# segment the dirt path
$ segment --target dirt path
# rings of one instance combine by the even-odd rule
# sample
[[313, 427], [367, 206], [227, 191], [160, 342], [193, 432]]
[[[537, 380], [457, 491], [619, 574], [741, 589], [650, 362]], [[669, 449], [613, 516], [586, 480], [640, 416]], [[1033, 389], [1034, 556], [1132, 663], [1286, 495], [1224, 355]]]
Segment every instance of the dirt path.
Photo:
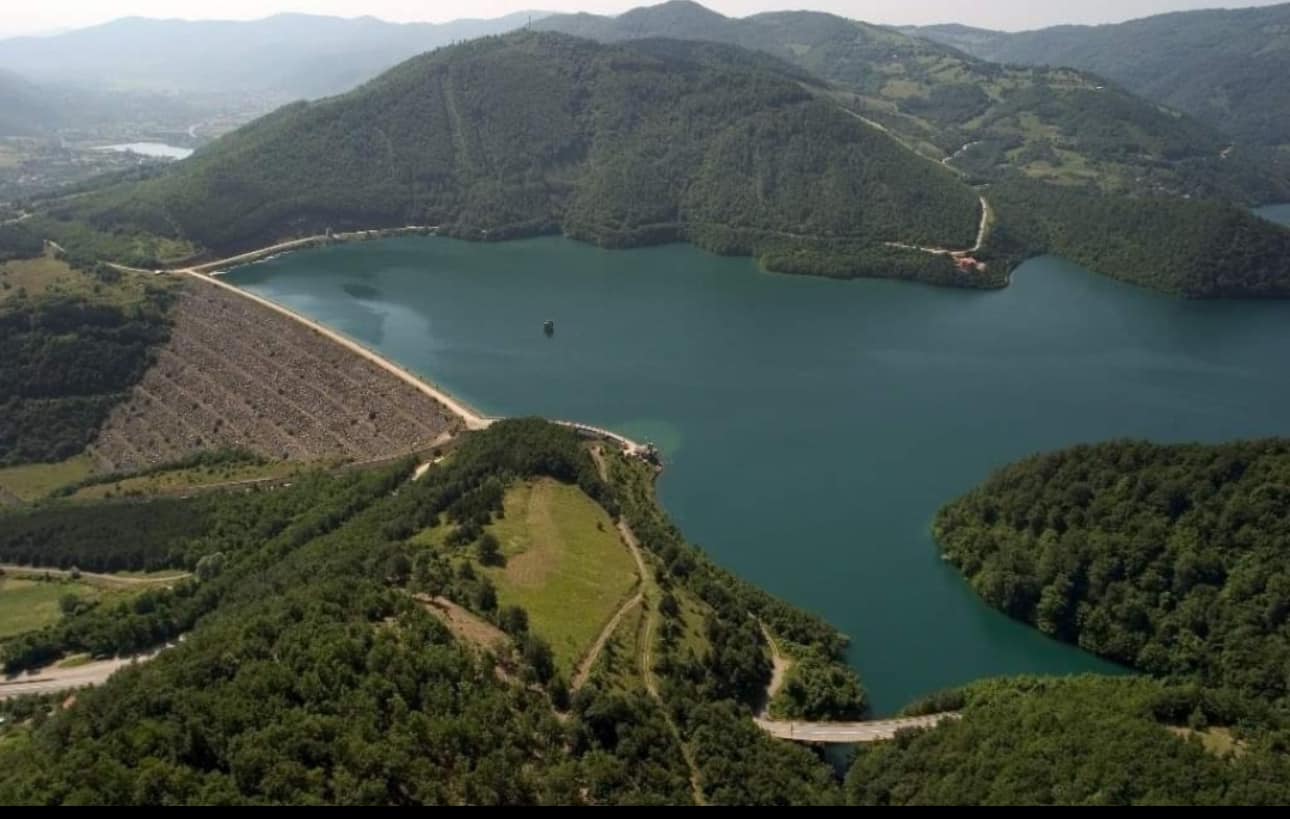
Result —
[[942, 164], [948, 167], [952, 167], [952, 162], [957, 159], [974, 146], [981, 144], [980, 140], [967, 143], [955, 152], [941, 160]]
[[[119, 575], [77, 571], [75, 573], [78, 579], [107, 586], [124, 587], [143, 587], [169, 585], [190, 577], [191, 573], [183, 572], [157, 577], [134, 577]], [[4, 564], [0, 564], [0, 571], [13, 576], [40, 577], [47, 576], [60, 578], [73, 579], [73, 570]]]
[[770, 720], [770, 704], [783, 687], [788, 672], [793, 665], [793, 661], [781, 652], [777, 642], [764, 623], [758, 620], [759, 625], [770, 649], [772, 662], [772, 676], [766, 690], [765, 701], [759, 717], [766, 720]]
[[[919, 251], [935, 255], [962, 256], [969, 256], [979, 252], [985, 242], [992, 213], [987, 201], [982, 195], [979, 199], [982, 212], [975, 244], [968, 250], [953, 250], [941, 248], [932, 248], [896, 242], [885, 242], [886, 246], [895, 248]], [[840, 105], [839, 109], [856, 119], [887, 134], [898, 141], [907, 149], [918, 156], [933, 162], [937, 161], [921, 153], [882, 125]], [[956, 171], [951, 162], [975, 145], [981, 143], [977, 141], [967, 143], [954, 153], [941, 159], [939, 164]]]
[[635, 607], [644, 603], [644, 597], [643, 592], [638, 592], [618, 609], [599, 635], [589, 651], [579, 663], [569, 689], [575, 693], [586, 684], [595, 665], [609, 640], [617, 630], [624, 617]]
[[[657, 704], [689, 770], [692, 797], [697, 805], [706, 806], [698, 765], [691, 750], [681, 734], [664, 701], [654, 672], [652, 648], [658, 618], [659, 588], [644, 558], [640, 542], [626, 521], [620, 518], [616, 528], [635, 560], [641, 581], [641, 592], [637, 595], [645, 609], [644, 625], [639, 662], [642, 680], [648, 694]], [[609, 482], [608, 468], [600, 446], [592, 446], [589, 451], [602, 480]]]
[[504, 654], [510, 650], [511, 639], [505, 632], [459, 605], [441, 596], [432, 597], [424, 594], [414, 595], [414, 599], [423, 605], [427, 611], [441, 621], [456, 638], [468, 644], [500, 654]]
[[[576, 692], [585, 685], [601, 653], [625, 616], [634, 608], [645, 603], [645, 583], [648, 576], [644, 562], [639, 551], [639, 547], [629, 529], [620, 520], [618, 527], [621, 540], [631, 553], [636, 563], [638, 576], [636, 593], [623, 603], [607, 623], [600, 633], [590, 649], [579, 663], [571, 683], [571, 691]], [[588, 450], [603, 481], [608, 481], [608, 472], [601, 447], [593, 446]]]

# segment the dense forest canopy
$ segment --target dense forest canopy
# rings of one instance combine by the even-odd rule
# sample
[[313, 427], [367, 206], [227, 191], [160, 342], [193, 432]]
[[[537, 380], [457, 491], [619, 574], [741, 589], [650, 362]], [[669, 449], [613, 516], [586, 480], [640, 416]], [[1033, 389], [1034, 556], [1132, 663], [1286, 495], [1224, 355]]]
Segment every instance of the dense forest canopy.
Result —
[[0, 306], [0, 465], [60, 460], [79, 453], [89, 444], [112, 407], [119, 403], [152, 363], [154, 349], [169, 336], [166, 313], [170, 298], [165, 290], [150, 290], [142, 303], [123, 305], [57, 296], [12, 299]]
[[976, 196], [952, 171], [924, 159], [822, 96], [820, 83], [771, 58], [714, 44], [655, 41], [611, 47], [556, 34], [526, 32], [470, 42], [412, 59], [346, 96], [284, 108], [219, 141], [153, 180], [121, 185], [52, 206], [53, 215], [82, 221], [106, 234], [137, 232], [185, 239], [221, 253], [333, 228], [432, 225], [453, 236], [494, 239], [556, 231], [607, 246], [625, 246], [686, 238], [722, 252], [760, 254], [790, 250], [819, 258], [824, 272], [885, 274], [870, 258], [887, 242], [970, 247], [979, 213]]
[[1290, 799], [1290, 759], [1284, 754], [1290, 735], [1283, 721], [1251, 701], [1214, 695], [1194, 687], [1164, 685], [1151, 680], [1084, 677], [1072, 679], [1028, 678], [982, 682], [931, 705], [962, 708], [963, 717], [936, 729], [861, 748], [845, 783], [849, 802], [862, 805], [1277, 805]]
[[1034, 457], [1001, 470], [974, 491], [942, 509], [934, 529], [948, 559], [961, 569], [985, 601], [1053, 636], [1154, 675], [1190, 680], [1284, 706], [1290, 693], [1290, 505], [1290, 442], [1276, 440], [1212, 445], [1164, 446], [1138, 442], [1113, 442]]
[[1031, 180], [1016, 179], [990, 187], [989, 198], [999, 220], [990, 238], [988, 255], [1015, 260], [1043, 251], [1060, 255], [1098, 272], [1139, 285], [1194, 298], [1235, 297], [1284, 297], [1290, 294], [1290, 230], [1258, 217], [1243, 208], [1219, 202], [1115, 196], [1085, 189], [1057, 186]]

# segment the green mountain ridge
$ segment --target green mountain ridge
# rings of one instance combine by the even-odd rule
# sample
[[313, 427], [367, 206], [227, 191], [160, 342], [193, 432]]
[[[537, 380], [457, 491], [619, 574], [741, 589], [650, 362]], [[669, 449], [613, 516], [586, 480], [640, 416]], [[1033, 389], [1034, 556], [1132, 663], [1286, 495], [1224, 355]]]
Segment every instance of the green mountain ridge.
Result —
[[939, 513], [934, 530], [948, 560], [960, 569], [986, 602], [1054, 637], [1151, 674], [1236, 693], [1283, 710], [1290, 696], [1290, 680], [1285, 673], [1290, 657], [1290, 577], [1286, 570], [1288, 479], [1290, 475], [1290, 441], [1262, 440], [1211, 445], [1161, 445], [1136, 441], [1115, 441], [1038, 455], [1005, 467]]
[[538, 20], [533, 26], [612, 42], [648, 37], [712, 40], [770, 53], [840, 87], [839, 101], [888, 129], [935, 161], [953, 155], [953, 165], [981, 183], [1019, 174], [1063, 184], [1092, 184], [1109, 193], [1208, 196], [1262, 204], [1290, 197], [1290, 168], [1273, 172], [1242, 152], [1223, 153], [1231, 141], [1211, 126], [1139, 98], [1099, 76], [1071, 69], [1012, 66], [986, 62], [949, 46], [887, 28], [818, 12], [775, 12], [731, 19], [685, 0], [678, 0], [616, 16], [555, 15]]
[[772, 268], [839, 275], [902, 275], [951, 280], [958, 276], [947, 258], [887, 247], [887, 242], [960, 248], [972, 246], [980, 215], [978, 196], [954, 172], [920, 156], [838, 106], [820, 82], [765, 55], [713, 44], [660, 40], [608, 46], [555, 33], [522, 32], [470, 42], [414, 58], [343, 97], [285, 107], [141, 183], [123, 184], [52, 206], [54, 216], [85, 221], [102, 231], [134, 231], [188, 239], [217, 254], [332, 229], [433, 224], [449, 235], [491, 240], [556, 231], [613, 248], [685, 239], [718, 252], [757, 255]]
[[1059, 26], [1021, 33], [996, 32], [954, 25], [906, 28], [907, 32], [956, 47], [981, 58], [1004, 63], [1069, 66], [1102, 74], [1147, 98], [1191, 114], [1241, 142], [1259, 145], [1290, 145], [1290, 91], [1284, 79], [1290, 75], [1290, 3], [1264, 7], [1178, 12], [1102, 26]]

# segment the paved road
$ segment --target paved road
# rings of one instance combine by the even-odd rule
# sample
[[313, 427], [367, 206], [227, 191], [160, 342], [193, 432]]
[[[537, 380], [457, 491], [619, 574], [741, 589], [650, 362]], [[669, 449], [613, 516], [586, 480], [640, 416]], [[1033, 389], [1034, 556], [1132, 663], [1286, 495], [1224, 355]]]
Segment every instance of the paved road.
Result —
[[119, 669], [151, 659], [157, 652], [142, 655], [94, 662], [69, 668], [47, 667], [33, 672], [7, 677], [0, 677], [0, 700], [31, 694], [47, 694], [73, 690], [101, 684]]
[[[76, 573], [80, 579], [116, 586], [145, 586], [168, 585], [191, 576], [191, 573], [183, 572], [156, 577], [136, 577], [80, 571]], [[72, 570], [5, 564], [0, 564], [0, 571], [12, 576], [23, 576], [71, 578], [73, 574]]]

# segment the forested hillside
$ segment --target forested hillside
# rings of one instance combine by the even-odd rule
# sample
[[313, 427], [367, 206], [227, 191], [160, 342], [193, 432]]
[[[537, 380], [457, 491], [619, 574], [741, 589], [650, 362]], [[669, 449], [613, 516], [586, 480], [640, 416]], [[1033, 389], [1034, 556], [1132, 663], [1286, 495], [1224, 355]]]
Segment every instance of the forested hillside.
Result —
[[1290, 759], [1285, 754], [1286, 724], [1262, 705], [1236, 697], [1215, 695], [1192, 686], [1170, 686], [1143, 679], [1083, 678], [1063, 680], [1029, 678], [984, 682], [927, 704], [938, 708], [961, 707], [964, 717], [931, 731], [861, 748], [845, 783], [849, 802], [862, 805], [1277, 805], [1290, 798]]
[[147, 289], [139, 300], [127, 303], [101, 298], [53, 294], [0, 299], [0, 466], [60, 460], [81, 452], [91, 441], [112, 407], [123, 400], [151, 363], [153, 350], [167, 338], [169, 294], [163, 289]]
[[[727, 804], [853, 803], [858, 804], [1276, 804], [1287, 799], [1286, 727], [1257, 685], [1211, 687], [1130, 679], [988, 681], [931, 698], [912, 711], [960, 710], [963, 718], [860, 750], [843, 786], [826, 763], [804, 748], [768, 738], [751, 723], [751, 702], [769, 674], [753, 614], [789, 641], [831, 656], [840, 643], [828, 627], [721, 572], [683, 542], [643, 490], [647, 478], [626, 461], [612, 461], [605, 485], [572, 432], [536, 421], [512, 421], [469, 438], [452, 458], [415, 483], [405, 481], [412, 464], [375, 472], [311, 476], [279, 491], [102, 506], [53, 506], [19, 515], [24, 531], [57, 531], [61, 516], [113, 512], [95, 547], [104, 562], [143, 550], [165, 565], [194, 568], [194, 579], [111, 606], [91, 607], [5, 649], [11, 668], [29, 666], [68, 651], [110, 653], [187, 635], [182, 642], [59, 710], [17, 708], [22, 724], [0, 733], [0, 801], [7, 803], [328, 803], [367, 804], [685, 803], [694, 796], [681, 744], [688, 748], [705, 802]], [[440, 521], [468, 531], [495, 514], [507, 483], [538, 475], [576, 484], [638, 530], [669, 598], [655, 651], [665, 710], [641, 690], [598, 678], [568, 701], [539, 638], [512, 624], [524, 650], [509, 658], [482, 654], [450, 633], [408, 593], [442, 594], [501, 624], [530, 622], [500, 609], [487, 578], [464, 568], [471, 541], [427, 551], [410, 536]], [[1290, 447], [1270, 443], [1233, 449], [1204, 468], [1191, 456], [1180, 459], [1174, 474], [1199, 475], [1193, 491], [1221, 496], [1237, 471], [1264, 487], [1277, 478], [1266, 458], [1290, 462]], [[1268, 587], [1242, 616], [1239, 664], [1250, 679], [1273, 666], [1249, 626], [1269, 616], [1276, 569], [1241, 561], [1242, 585]], [[1168, 578], [1191, 623], [1224, 618], [1214, 559], [1193, 544], [1192, 593]], [[1116, 474], [1153, 460], [1153, 449], [1141, 445], [1118, 454]], [[1167, 508], [1173, 489], [1147, 490], [1135, 488], [1152, 508]], [[1100, 507], [1098, 476], [1090, 473], [1089, 516]], [[1255, 531], [1270, 511], [1246, 515], [1240, 532]], [[686, 645], [697, 637], [707, 648], [697, 656]]]
[[[825, 656], [835, 656], [842, 642], [828, 626], [722, 573], [677, 537], [633, 479], [603, 483], [576, 433], [539, 420], [507, 421], [467, 438], [447, 461], [410, 483], [411, 462], [383, 470], [307, 477], [277, 491], [224, 494], [186, 500], [48, 507], [5, 517], [16, 533], [0, 544], [0, 559], [24, 559], [19, 542], [38, 543], [84, 528], [95, 512], [106, 513], [100, 537], [75, 558], [100, 564], [189, 567], [194, 578], [117, 605], [90, 607], [3, 647], [8, 669], [32, 667], [64, 653], [130, 651], [186, 635], [180, 643], [48, 716], [39, 708], [24, 710], [22, 724], [0, 730], [0, 803], [326, 803], [369, 804], [685, 803], [698, 791], [705, 801], [768, 804], [838, 802], [843, 797], [829, 765], [807, 749], [769, 739], [749, 718], [770, 674], [760, 633], [749, 613]], [[572, 484], [640, 527], [651, 561], [668, 561], [659, 582], [687, 607], [664, 612], [653, 665], [664, 679], [662, 700], [599, 675], [570, 698], [566, 680], [552, 674], [551, 653], [520, 611], [498, 610], [496, 590], [470, 559], [476, 547], [470, 536], [500, 512], [504, 486], [538, 476]], [[512, 631], [517, 651], [486, 653], [452, 635], [412, 594], [443, 596]], [[413, 536], [443, 522], [461, 536], [429, 549]], [[681, 644], [704, 647], [696, 657]]]
[[1290, 86], [1284, 80], [1290, 73], [1290, 3], [1266, 7], [1206, 10], [1159, 15], [1119, 24], [1095, 26], [1061, 26], [1021, 33], [992, 32], [958, 26], [932, 26], [912, 31], [992, 61], [1033, 65], [1069, 66], [1101, 74], [1147, 98], [1193, 115], [1242, 142], [1263, 145], [1290, 145]]
[[1246, 150], [1223, 153], [1231, 141], [1213, 126], [1145, 101], [1102, 77], [1066, 68], [1043, 68], [985, 62], [938, 43], [879, 26], [817, 12], [775, 12], [739, 19], [725, 17], [694, 3], [679, 0], [610, 17], [553, 14], [534, 26], [612, 42], [651, 37], [712, 40], [770, 53], [840, 87], [839, 100], [936, 160], [952, 155], [951, 164], [981, 182], [1016, 174], [1066, 183], [1092, 183], [1109, 192], [1213, 196], [1253, 203], [1280, 201], [1290, 196], [1290, 167], [1274, 167]]
[[610, 247], [686, 239], [722, 252], [761, 255], [775, 267], [836, 275], [891, 275], [901, 258], [914, 274], [954, 275], [948, 262], [885, 248], [883, 242], [970, 247], [980, 211], [976, 196], [953, 172], [917, 155], [824, 97], [820, 83], [770, 58], [722, 46], [663, 40], [610, 47], [557, 34], [525, 32], [470, 42], [411, 60], [351, 94], [318, 103], [291, 105], [231, 135], [151, 181], [125, 185], [53, 206], [54, 216], [84, 220], [107, 236], [121, 231], [176, 236], [221, 253], [330, 228], [435, 225], [448, 234], [489, 240], [557, 231]]
[[987, 602], [1059, 639], [1150, 673], [1198, 682], [1214, 690], [1229, 689], [1264, 702], [1284, 704], [1290, 691], [1290, 574], [1287, 550], [1290, 546], [1290, 442], [1274, 441], [1170, 447], [1129, 441], [1086, 446], [1032, 458], [1001, 470], [974, 491], [941, 510], [934, 529], [948, 559], [960, 568]]
[[1133, 198], [1018, 179], [992, 186], [988, 195], [998, 220], [986, 252], [1004, 266], [1041, 251], [1061, 255], [1097, 272], [1140, 285], [1193, 298], [1240, 297], [1285, 297], [1290, 295], [1290, 230], [1257, 217], [1243, 208], [1217, 202], [1187, 201], [1161, 197]]

